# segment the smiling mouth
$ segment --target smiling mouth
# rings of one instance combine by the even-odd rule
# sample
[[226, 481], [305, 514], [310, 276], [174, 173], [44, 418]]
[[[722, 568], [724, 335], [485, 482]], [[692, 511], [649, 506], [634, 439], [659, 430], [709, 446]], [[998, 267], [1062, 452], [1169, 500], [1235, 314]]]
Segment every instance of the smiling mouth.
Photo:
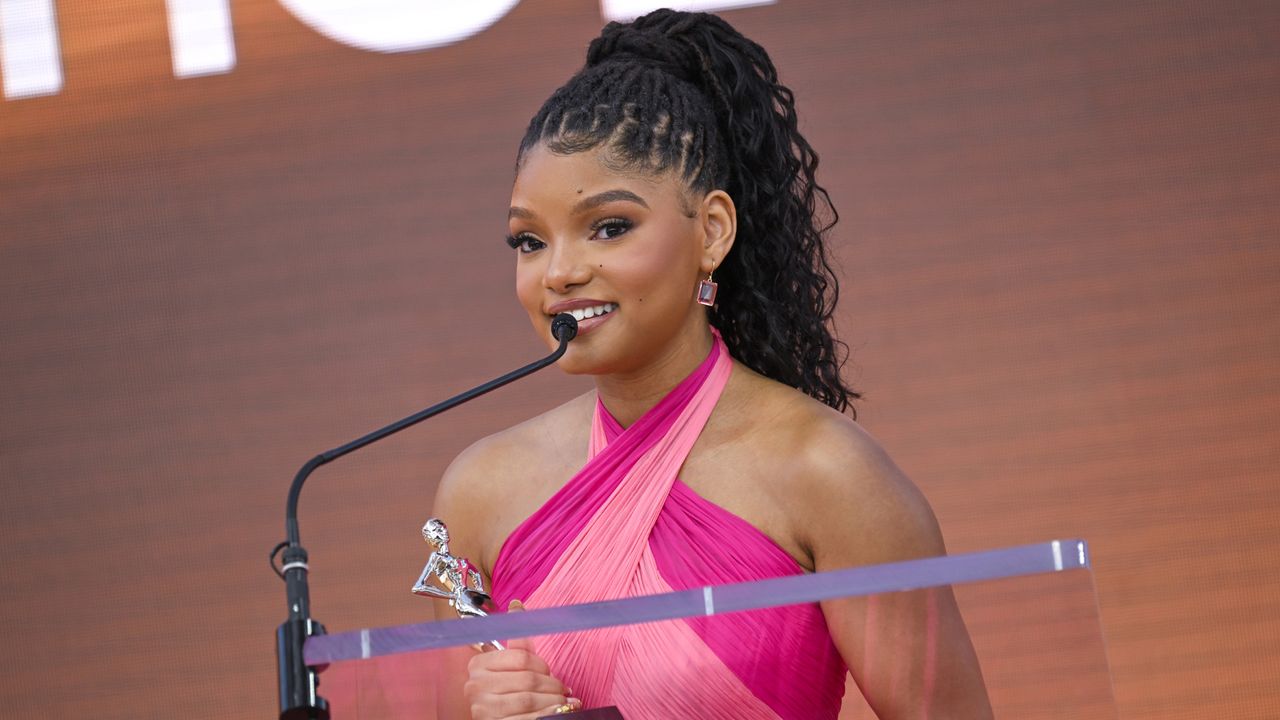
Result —
[[599, 305], [563, 311], [573, 316], [576, 321], [581, 322], [586, 319], [603, 316], [612, 312], [618, 308], [617, 304], [613, 303], [604, 303]]

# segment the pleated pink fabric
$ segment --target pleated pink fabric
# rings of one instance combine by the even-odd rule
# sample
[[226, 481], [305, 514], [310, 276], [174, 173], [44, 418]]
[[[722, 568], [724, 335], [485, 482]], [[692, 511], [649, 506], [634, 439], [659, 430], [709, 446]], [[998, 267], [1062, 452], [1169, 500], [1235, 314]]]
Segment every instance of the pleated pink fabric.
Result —
[[[532, 608], [590, 602], [795, 574], [804, 571], [770, 539], [748, 523], [704, 499], [678, 480], [679, 470], [710, 415], [730, 375], [732, 363], [719, 335], [707, 360], [662, 401], [626, 430], [598, 403], [587, 464], [565, 487], [514, 531], [501, 549], [493, 571], [493, 595], [501, 608], [516, 597]], [[811, 720], [838, 717], [846, 671], [817, 605], [805, 606], [612, 628], [535, 639], [535, 649], [588, 706], [617, 705], [628, 720], [664, 719], [676, 717]]]

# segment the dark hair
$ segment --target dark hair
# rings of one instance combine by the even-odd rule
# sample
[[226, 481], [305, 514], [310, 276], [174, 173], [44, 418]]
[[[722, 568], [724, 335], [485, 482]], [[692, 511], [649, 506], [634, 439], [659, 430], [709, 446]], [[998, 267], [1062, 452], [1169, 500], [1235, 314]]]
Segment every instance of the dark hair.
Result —
[[778, 82], [776, 69], [764, 49], [712, 14], [656, 10], [628, 24], [610, 22], [589, 46], [585, 66], [549, 98], [529, 124], [518, 157], [540, 142], [554, 153], [569, 154], [604, 145], [606, 162], [622, 171], [677, 172], [692, 191], [725, 190], [736, 203], [739, 223], [734, 247], [714, 273], [719, 286], [718, 303], [708, 314], [734, 357], [757, 372], [798, 389], [840, 411], [853, 411], [851, 400], [860, 396], [845, 384], [839, 372], [848, 348], [834, 337], [830, 326], [839, 289], [821, 237], [839, 218], [826, 191], [814, 180], [819, 157], [798, 130], [793, 91]]

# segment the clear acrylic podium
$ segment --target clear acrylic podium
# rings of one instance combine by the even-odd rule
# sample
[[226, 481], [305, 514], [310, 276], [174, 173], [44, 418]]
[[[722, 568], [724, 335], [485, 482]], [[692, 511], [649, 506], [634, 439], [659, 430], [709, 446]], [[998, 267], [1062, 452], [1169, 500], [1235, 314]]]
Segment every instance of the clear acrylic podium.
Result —
[[[661, 621], [843, 598], [872, 598], [885, 594], [951, 587], [979, 660], [988, 695], [996, 718], [1013, 720], [1116, 719], [1112, 687], [1086, 543], [1079, 540], [1062, 540], [1004, 549], [811, 574], [644, 597], [472, 619], [343, 632], [309, 639], [305, 654], [309, 665], [327, 665], [321, 676], [319, 693], [330, 701], [333, 720], [393, 720], [424, 719], [457, 720], [437, 711], [436, 692], [462, 686], [472, 643], [493, 639], [539, 636], [634, 623]], [[847, 684], [841, 719], [876, 718], [851, 680]]]

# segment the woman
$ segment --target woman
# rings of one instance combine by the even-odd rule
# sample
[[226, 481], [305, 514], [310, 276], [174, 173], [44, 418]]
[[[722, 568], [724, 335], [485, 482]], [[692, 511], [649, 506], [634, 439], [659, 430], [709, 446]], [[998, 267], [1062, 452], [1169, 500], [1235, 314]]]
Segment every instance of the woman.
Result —
[[[518, 296], [536, 331], [554, 346], [549, 323], [557, 312], [575, 312], [580, 330], [559, 365], [568, 373], [593, 375], [596, 390], [472, 446], [452, 463], [440, 485], [435, 512], [448, 520], [457, 551], [481, 565], [501, 606], [541, 607], [944, 554], [942, 539], [926, 500], [846, 412], [857, 394], [845, 385], [830, 324], [837, 287], [821, 240], [830, 201], [815, 181], [817, 156], [799, 133], [793, 101], [764, 50], [712, 15], [657, 11], [628, 24], [610, 23], [591, 44], [585, 67], [552, 95], [532, 121], [520, 147], [509, 215]], [[463, 703], [474, 718], [533, 718], [579, 706], [618, 705], [625, 717], [834, 718], [839, 711], [847, 666], [879, 718], [987, 717], [990, 713], [973, 651], [949, 591], [935, 591], [646, 625], [523, 642], [471, 658]]]

